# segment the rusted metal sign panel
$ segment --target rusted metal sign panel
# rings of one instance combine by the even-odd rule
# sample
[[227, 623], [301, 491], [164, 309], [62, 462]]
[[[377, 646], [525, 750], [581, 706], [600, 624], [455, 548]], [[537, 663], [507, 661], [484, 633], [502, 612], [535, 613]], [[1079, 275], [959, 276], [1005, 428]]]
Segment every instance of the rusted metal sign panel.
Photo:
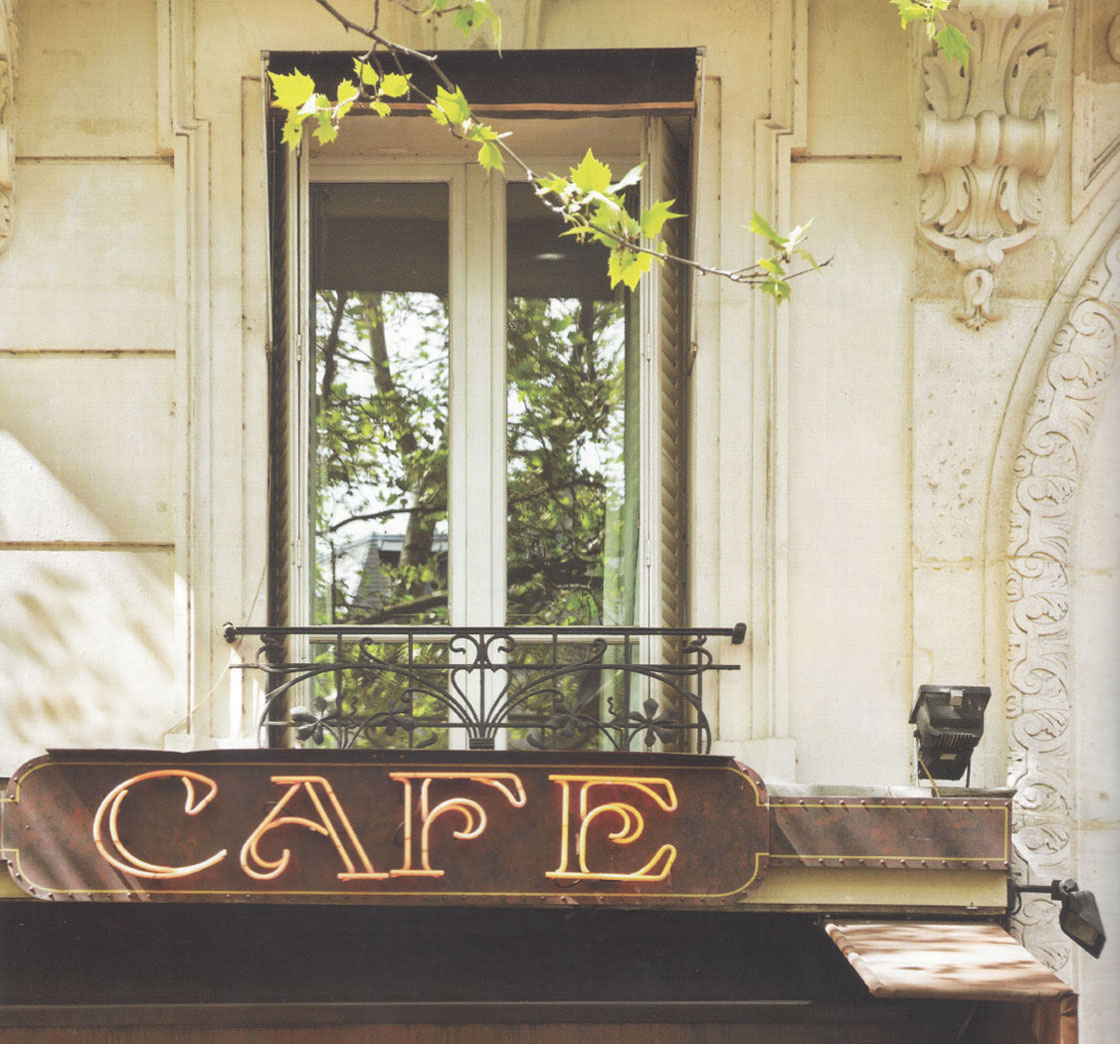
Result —
[[854, 797], [771, 798], [771, 866], [796, 865], [831, 867], [877, 867], [888, 868], [1008, 870], [1010, 865], [1011, 827], [1011, 798], [977, 796], [973, 797], [887, 798]]
[[174, 753], [65, 751], [30, 762], [13, 775], [3, 799], [3, 854], [19, 887], [38, 898], [312, 902], [715, 904], [735, 902], [760, 879], [769, 851], [769, 811], [760, 777], [728, 758], [662, 755], [257, 751]]

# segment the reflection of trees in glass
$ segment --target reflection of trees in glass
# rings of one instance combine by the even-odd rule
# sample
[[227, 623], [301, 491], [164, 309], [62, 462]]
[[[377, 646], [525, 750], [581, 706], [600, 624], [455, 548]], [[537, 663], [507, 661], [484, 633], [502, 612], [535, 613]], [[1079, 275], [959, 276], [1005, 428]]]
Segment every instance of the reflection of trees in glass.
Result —
[[[637, 372], [626, 357], [631, 350], [625, 302], [515, 297], [507, 302], [508, 619], [511, 624], [633, 624], [637, 533], [637, 403], [632, 384]], [[552, 728], [514, 728], [509, 745], [594, 749], [601, 738], [585, 721], [611, 718], [626, 709], [628, 685], [624, 677], [592, 668], [556, 678], [519, 706], [511, 721], [551, 721]], [[597, 658], [591, 645], [565, 642], [560, 645], [521, 646], [515, 661], [527, 667], [514, 675], [517, 688], [551, 676], [555, 665]], [[618, 651], [610, 647], [599, 662], [614, 662]]]
[[507, 424], [508, 616], [509, 623], [583, 624], [632, 622], [632, 581], [627, 576], [626, 504], [627, 476], [637, 463], [625, 459], [631, 442], [636, 453], [636, 439], [626, 437], [625, 311], [622, 303], [514, 297], [507, 304], [508, 420]]
[[394, 621], [431, 622], [446, 620], [447, 408], [448, 324], [446, 302], [434, 294], [413, 292], [353, 293], [320, 290], [316, 300], [317, 396], [315, 439], [316, 622], [363, 623]]
[[[313, 440], [315, 554], [315, 623], [447, 622], [447, 509], [448, 319], [446, 300], [428, 292], [319, 290], [316, 296], [316, 377]], [[564, 624], [632, 623], [636, 534], [636, 401], [628, 402], [626, 305], [613, 301], [519, 298], [509, 300], [507, 318], [508, 623]], [[312, 699], [314, 715], [368, 716], [373, 725], [398, 724], [398, 730], [367, 732], [356, 739], [360, 745], [399, 746], [404, 738], [399, 728], [410, 721], [447, 722], [438, 698], [412, 690], [405, 675], [385, 670], [351, 670], [319, 676]], [[604, 694], [597, 671], [562, 678], [520, 709], [550, 715], [562, 704], [591, 713]], [[385, 641], [372, 646], [323, 649], [324, 663], [338, 657], [359, 665], [366, 654], [403, 666], [404, 646]], [[569, 729], [541, 737], [565, 746], [594, 743], [594, 735]], [[543, 650], [530, 645], [511, 650], [511, 663], [542, 664]], [[448, 662], [446, 644], [414, 648], [429, 662]], [[565, 644], [564, 660], [584, 658], [588, 647]], [[431, 742], [435, 734], [423, 729], [410, 742]], [[329, 727], [318, 736], [331, 745]], [[512, 742], [525, 742], [520, 727]]]
[[[447, 490], [448, 320], [445, 300], [428, 293], [318, 291], [316, 305], [316, 393], [314, 526], [316, 535], [315, 621], [323, 623], [434, 622], [447, 620]], [[626, 531], [637, 523], [627, 512], [628, 447], [637, 440], [627, 436], [624, 307], [616, 302], [513, 298], [508, 305], [508, 622], [569, 624], [630, 621], [632, 617], [632, 557]]]
[[[320, 290], [316, 296], [316, 400], [313, 436], [315, 562], [314, 623], [447, 622], [446, 514], [448, 317], [445, 299], [433, 294], [414, 292], [353, 292]], [[352, 735], [356, 745], [390, 747], [447, 743], [443, 735], [409, 725], [445, 723], [447, 711], [434, 696], [414, 691], [406, 675], [374, 667], [320, 675], [314, 686], [312, 718], [324, 717], [328, 727], [305, 730], [313, 742], [334, 746], [330, 715], [368, 721], [373, 729]], [[375, 660], [400, 665], [406, 647], [390, 642], [326, 646], [316, 657], [325, 663], [340, 660], [357, 666]], [[446, 662], [446, 647], [426, 644], [413, 650], [428, 663]]]

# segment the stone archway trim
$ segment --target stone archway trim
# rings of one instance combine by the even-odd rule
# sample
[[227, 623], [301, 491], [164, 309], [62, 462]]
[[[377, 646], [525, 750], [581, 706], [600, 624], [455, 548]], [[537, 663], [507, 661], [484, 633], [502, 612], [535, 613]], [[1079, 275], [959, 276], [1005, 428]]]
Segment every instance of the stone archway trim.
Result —
[[[1069, 620], [1071, 539], [1079, 480], [1120, 342], [1120, 235], [1113, 236], [1080, 288], [1044, 360], [1029, 408], [1015, 461], [1011, 490], [1007, 586], [1008, 618], [1008, 692], [1006, 704], [1009, 784], [1016, 788], [1014, 833], [1015, 877], [1035, 884], [1073, 872], [1074, 797], [1072, 772]], [[1015, 925], [1030, 950], [1068, 981], [1072, 956], [1070, 943], [1058, 929], [1056, 905], [1044, 899], [1027, 899]]]

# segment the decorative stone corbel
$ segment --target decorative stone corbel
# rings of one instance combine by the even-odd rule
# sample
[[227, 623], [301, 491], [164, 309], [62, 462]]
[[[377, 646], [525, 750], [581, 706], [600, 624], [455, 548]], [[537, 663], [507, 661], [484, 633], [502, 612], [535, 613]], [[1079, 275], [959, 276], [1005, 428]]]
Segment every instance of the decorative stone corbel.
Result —
[[14, 14], [11, 0], [0, 0], [0, 252], [4, 249], [11, 237], [13, 228], [15, 147], [14, 134], [15, 38]]
[[964, 0], [945, 13], [947, 21], [965, 34], [972, 48], [967, 70], [938, 52], [924, 59], [925, 96], [929, 107], [923, 116], [917, 167], [922, 178], [920, 230], [933, 245], [950, 254], [964, 271], [964, 306], [957, 317], [976, 330], [997, 316], [993, 309], [994, 271], [1007, 252], [1032, 238], [1042, 217], [1043, 184], [1058, 149], [1058, 122], [1050, 103], [1055, 58], [1053, 42], [1063, 14], [1061, 6], [1049, 7], [1047, 0]]

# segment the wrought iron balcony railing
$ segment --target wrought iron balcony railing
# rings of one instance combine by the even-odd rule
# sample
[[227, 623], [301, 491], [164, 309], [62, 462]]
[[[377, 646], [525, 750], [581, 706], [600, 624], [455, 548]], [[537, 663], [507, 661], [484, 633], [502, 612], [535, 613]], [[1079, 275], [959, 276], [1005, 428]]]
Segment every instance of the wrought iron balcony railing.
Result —
[[378, 626], [238, 627], [228, 623], [223, 634], [231, 644], [248, 637], [262, 640], [254, 659], [241, 666], [263, 674], [265, 692], [259, 730], [261, 745], [307, 744], [336, 747], [422, 748], [442, 745], [493, 750], [500, 735], [510, 749], [654, 749], [710, 751], [712, 733], [703, 709], [705, 675], [712, 671], [737, 670], [739, 666], [716, 663], [708, 642], [719, 637], [739, 645], [745, 637], [745, 624], [731, 628], [523, 627]]

